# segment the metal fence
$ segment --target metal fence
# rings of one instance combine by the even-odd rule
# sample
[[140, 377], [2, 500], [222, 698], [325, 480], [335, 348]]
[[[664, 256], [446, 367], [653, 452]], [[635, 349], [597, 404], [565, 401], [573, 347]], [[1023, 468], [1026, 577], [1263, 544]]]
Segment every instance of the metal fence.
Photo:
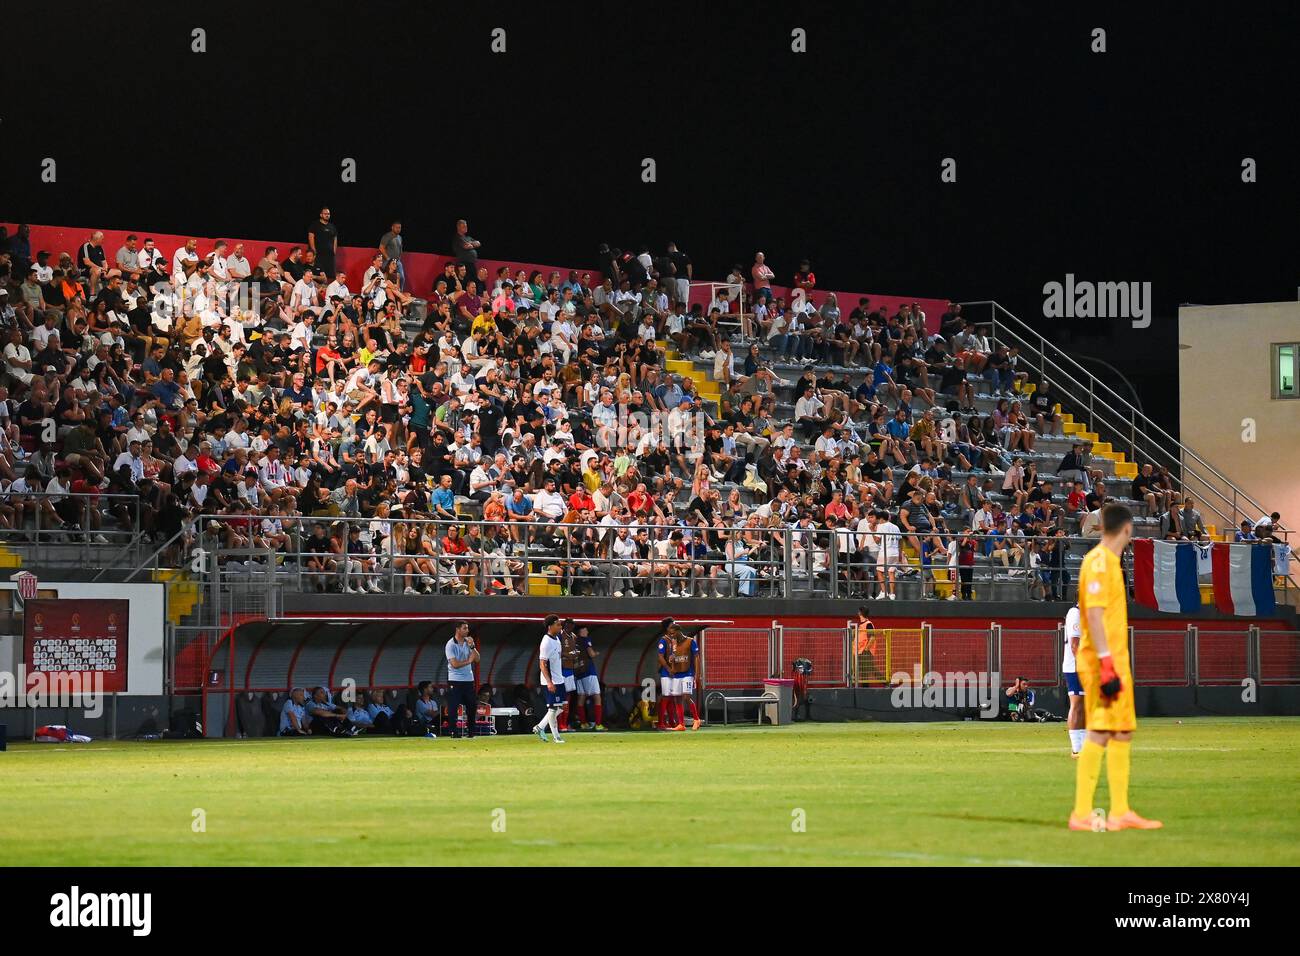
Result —
[[800, 658], [811, 661], [813, 668], [807, 684], [812, 687], [844, 687], [849, 685], [850, 672], [849, 665], [850, 655], [851, 625], [827, 628], [807, 627], [788, 627], [777, 625], [781, 664], [780, 673], [782, 677], [793, 677], [793, 663]]
[[[401, 593], [659, 595], [672, 597], [865, 598], [889, 595], [904, 599], [1025, 601], [1053, 597], [1072, 600], [1079, 561], [1097, 539], [1055, 537], [1053, 552], [1044, 551], [1041, 541], [944, 534], [879, 536], [877, 551], [861, 546], [866, 537], [855, 532], [778, 527], [707, 528], [670, 524], [586, 524], [529, 520], [324, 518], [289, 516], [227, 516], [205, 519], [182, 546], [184, 553], [201, 552], [215, 575], [245, 580], [265, 575], [294, 590]], [[975, 564], [959, 568], [945, 555], [963, 546], [974, 549]]]
[[988, 673], [998, 669], [992, 666], [994, 654], [992, 628], [966, 629], [945, 628], [932, 625], [929, 630], [929, 669], [940, 674]]
[[1060, 656], [1057, 648], [1063, 644], [1059, 629], [1015, 629], [994, 625], [999, 665], [997, 669], [1004, 678], [1023, 676], [1032, 684], [1039, 686], [1057, 684], [1060, 680]]
[[0, 499], [0, 511], [8, 526], [0, 526], [0, 546], [20, 555], [26, 566], [50, 568], [75, 567], [85, 568], [120, 567], [142, 559], [151, 549], [148, 535], [142, 532], [142, 506], [139, 496], [102, 493], [11, 492]]
[[1146, 686], [1188, 686], [1191, 680], [1191, 664], [1193, 636], [1193, 629], [1175, 631], [1138, 629], [1131, 628], [1131, 647], [1130, 658], [1135, 680]]
[[1244, 628], [1239, 631], [1228, 631], [1197, 628], [1195, 638], [1196, 683], [1201, 686], [1239, 684], [1252, 676], [1251, 659], [1251, 630]]
[[709, 626], [700, 635], [701, 661], [700, 685], [704, 688], [755, 688], [778, 671], [777, 645], [774, 628], [726, 628]]

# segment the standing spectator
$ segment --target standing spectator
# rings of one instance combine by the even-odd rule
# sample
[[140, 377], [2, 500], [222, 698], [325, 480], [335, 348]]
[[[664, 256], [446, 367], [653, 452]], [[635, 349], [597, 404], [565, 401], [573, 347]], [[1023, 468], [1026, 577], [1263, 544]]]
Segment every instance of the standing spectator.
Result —
[[318, 270], [328, 277], [336, 276], [337, 228], [331, 221], [331, 210], [327, 207], [320, 210], [318, 221], [309, 228], [307, 238], [309, 249], [315, 253], [315, 259]]
[[449, 690], [447, 712], [448, 736], [457, 737], [457, 719], [459, 708], [463, 706], [465, 715], [465, 729], [462, 736], [475, 737], [476, 692], [474, 666], [481, 658], [469, 631], [469, 624], [460, 620], [455, 626], [453, 637], [446, 643], [445, 652], [448, 669]]
[[750, 272], [756, 299], [770, 300], [772, 296], [772, 281], [775, 276], [774, 271], [766, 264], [765, 255], [761, 250], [755, 253], [755, 260]]
[[472, 275], [477, 271], [478, 253], [481, 243], [477, 240], [468, 235], [468, 228], [467, 221], [463, 219], [457, 219], [455, 226], [452, 253], [458, 263], [465, 265], [467, 270]]
[[691, 258], [679, 249], [675, 242], [670, 241], [667, 245], [667, 258], [671, 266], [671, 275], [674, 285], [674, 303], [688, 304], [690, 283], [693, 278], [693, 264]]
[[404, 291], [407, 287], [404, 265], [402, 258], [404, 247], [402, 235], [402, 222], [394, 221], [390, 226], [390, 230], [382, 236], [379, 243], [379, 251], [384, 257], [385, 262], [396, 262], [400, 289]]

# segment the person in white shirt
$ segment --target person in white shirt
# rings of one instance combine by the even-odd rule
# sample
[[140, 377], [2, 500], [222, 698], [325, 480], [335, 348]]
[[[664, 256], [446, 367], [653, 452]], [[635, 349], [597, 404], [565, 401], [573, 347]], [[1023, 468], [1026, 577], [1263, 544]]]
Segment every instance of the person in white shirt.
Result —
[[32, 344], [39, 352], [44, 350], [50, 337], [60, 338], [57, 325], [60, 314], [52, 309], [45, 313], [43, 324], [35, 326], [30, 333], [30, 339]]
[[114, 462], [113, 471], [118, 472], [124, 467], [129, 470], [131, 483], [139, 482], [144, 476], [144, 463], [140, 453], [142, 442], [137, 439], [131, 439], [128, 444], [128, 450], [119, 454]]
[[218, 241], [209, 256], [210, 266], [210, 275], [220, 284], [228, 283], [231, 279], [229, 271], [228, 258], [226, 254], [227, 244], [223, 241]]
[[[624, 593], [632, 591], [632, 581], [636, 573], [634, 569], [639, 560], [639, 551], [636, 541], [631, 534], [631, 528], [625, 524], [617, 524], [615, 535], [610, 544], [610, 552], [614, 565], [612, 570], [615, 589], [613, 593], [614, 598], [622, 597]], [[612, 525], [617, 522], [617, 517], [611, 520]]]
[[1077, 758], [1082, 749], [1086, 734], [1084, 707], [1084, 691], [1077, 673], [1076, 656], [1081, 638], [1081, 612], [1077, 602], [1067, 613], [1064, 625], [1064, 642], [1062, 664], [1062, 671], [1067, 690], [1069, 705], [1067, 723], [1072, 757]]
[[477, 501], [487, 501], [493, 491], [500, 487], [498, 479], [490, 473], [491, 463], [481, 458], [478, 463], [471, 472], [469, 480], [469, 492], [468, 497]]
[[545, 631], [539, 646], [539, 665], [541, 682], [543, 686], [547, 709], [533, 730], [544, 743], [547, 739], [548, 728], [554, 743], [564, 743], [559, 733], [558, 715], [565, 706], [567, 692], [565, 680], [562, 673], [560, 633], [561, 623], [557, 615], [551, 614], [545, 618]]
[[177, 249], [173, 256], [171, 272], [175, 276], [185, 276], [184, 264], [188, 262], [197, 264], [200, 258], [197, 253], [197, 239], [190, 238], [183, 247]]
[[347, 303], [351, 301], [351, 293], [347, 284], [346, 275], [345, 271], [339, 271], [334, 280], [327, 286], [325, 298], [327, 302], [338, 298]]
[[286, 487], [289, 480], [289, 475], [287, 470], [280, 460], [278, 447], [272, 445], [266, 449], [266, 454], [262, 464], [258, 470], [259, 484], [273, 500], [278, 500], [286, 494]]
[[310, 311], [303, 311], [299, 317], [299, 321], [290, 329], [290, 348], [295, 351], [305, 349], [310, 349], [313, 332], [312, 327], [314, 323], [314, 314]]
[[533, 494], [534, 520], [545, 521], [560, 521], [566, 513], [566, 505], [564, 499], [556, 490], [556, 484], [553, 478], [547, 477], [541, 490]]
[[165, 259], [161, 251], [157, 249], [152, 238], [146, 238], [137, 256], [137, 264], [139, 269], [147, 273], [153, 271], [157, 264]]
[[896, 568], [901, 562], [901, 544], [902, 532], [898, 525], [889, 520], [887, 513], [881, 512], [878, 516], [878, 520], [875, 530], [880, 542], [877, 564], [877, 579], [883, 589], [875, 597], [896, 600]]
[[303, 277], [295, 283], [290, 300], [290, 308], [296, 311], [319, 311], [318, 291], [312, 272], [306, 272]]
[[226, 262], [228, 273], [232, 281], [241, 281], [248, 278], [251, 274], [251, 269], [249, 263], [244, 254], [244, 247], [242, 243], [237, 243]]
[[28, 348], [24, 345], [22, 332], [15, 327], [10, 333], [10, 342], [4, 347], [4, 358], [10, 376], [26, 386], [32, 379], [32, 357]]
[[172, 461], [173, 477], [178, 480], [185, 475], [197, 471], [197, 466], [195, 461], [188, 456], [187, 452], [183, 451]]

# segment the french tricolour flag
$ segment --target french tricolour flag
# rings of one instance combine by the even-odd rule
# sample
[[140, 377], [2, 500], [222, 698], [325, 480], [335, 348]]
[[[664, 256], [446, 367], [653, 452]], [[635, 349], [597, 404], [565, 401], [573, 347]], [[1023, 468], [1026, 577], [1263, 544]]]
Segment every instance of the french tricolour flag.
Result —
[[1254, 616], [1271, 615], [1275, 609], [1275, 598], [1272, 583], [1272, 547], [1268, 544], [1218, 542], [1213, 545], [1213, 587], [1216, 606], [1222, 614], [1240, 616]]
[[1201, 605], [1197, 571], [1197, 557], [1194, 545], [1190, 542], [1170, 542], [1146, 538], [1134, 538], [1132, 542], [1135, 599], [1141, 604], [1160, 611], [1175, 613], [1194, 613]]

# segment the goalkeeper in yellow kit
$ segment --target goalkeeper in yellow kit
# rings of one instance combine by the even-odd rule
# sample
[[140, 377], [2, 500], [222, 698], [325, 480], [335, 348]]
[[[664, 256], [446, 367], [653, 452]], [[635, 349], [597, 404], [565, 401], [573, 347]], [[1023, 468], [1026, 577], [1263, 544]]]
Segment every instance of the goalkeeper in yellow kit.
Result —
[[1136, 726], [1134, 691], [1128, 651], [1127, 594], [1119, 559], [1132, 537], [1132, 514], [1126, 506], [1112, 503], [1102, 507], [1102, 541], [1083, 558], [1078, 584], [1082, 631], [1077, 654], [1077, 674], [1084, 687], [1086, 738], [1078, 759], [1075, 804], [1068, 823], [1071, 830], [1092, 830], [1091, 811], [1104, 755], [1106, 761], [1110, 798], [1106, 830], [1159, 829], [1163, 823], [1141, 817], [1128, 806], [1128, 792], [1132, 736]]

